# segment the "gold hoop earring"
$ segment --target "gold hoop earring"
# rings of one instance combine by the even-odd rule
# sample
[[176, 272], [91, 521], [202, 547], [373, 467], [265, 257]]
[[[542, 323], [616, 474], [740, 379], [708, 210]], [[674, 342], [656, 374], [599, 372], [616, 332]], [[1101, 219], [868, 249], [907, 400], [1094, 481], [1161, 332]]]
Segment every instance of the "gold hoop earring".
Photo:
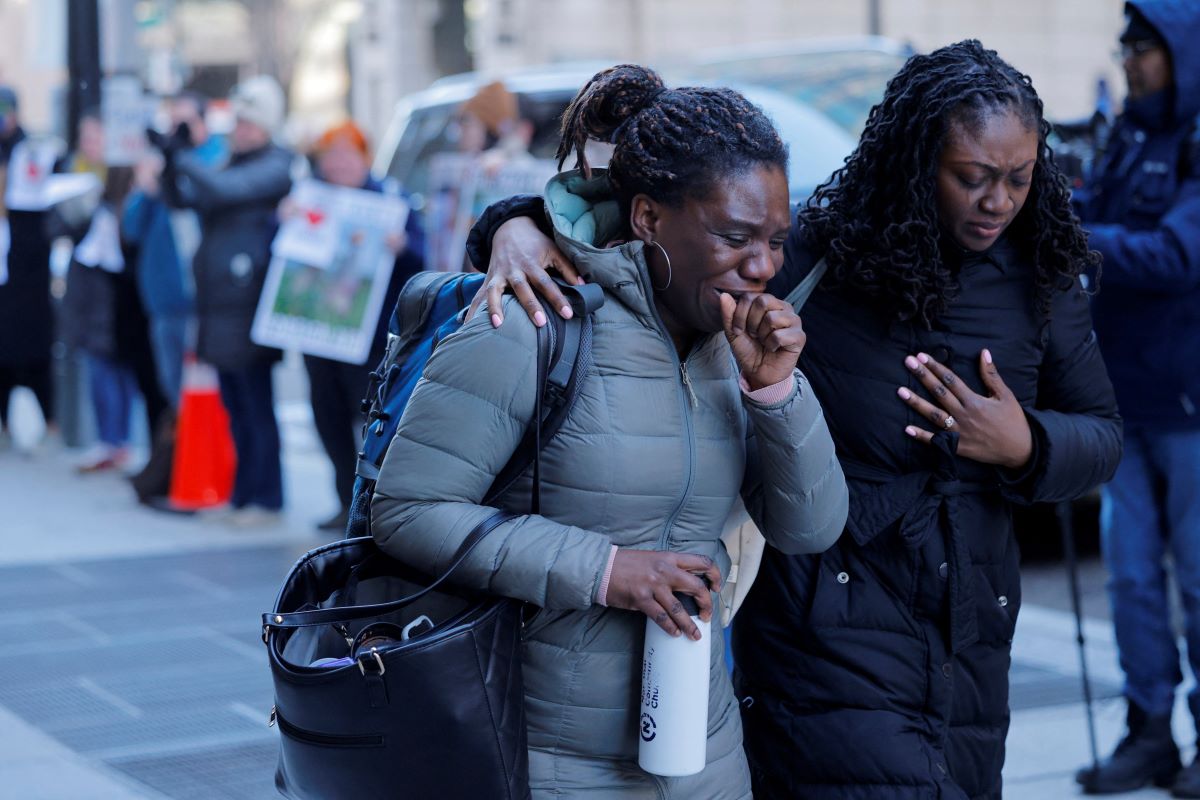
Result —
[[656, 287], [651, 283], [652, 288], [656, 291], [665, 291], [671, 284], [673, 278], [673, 274], [670, 259], [665, 248], [654, 240], [650, 240], [649, 245], [656, 247], [662, 254], [666, 262], [668, 269], [668, 279], [665, 285], [661, 287]]

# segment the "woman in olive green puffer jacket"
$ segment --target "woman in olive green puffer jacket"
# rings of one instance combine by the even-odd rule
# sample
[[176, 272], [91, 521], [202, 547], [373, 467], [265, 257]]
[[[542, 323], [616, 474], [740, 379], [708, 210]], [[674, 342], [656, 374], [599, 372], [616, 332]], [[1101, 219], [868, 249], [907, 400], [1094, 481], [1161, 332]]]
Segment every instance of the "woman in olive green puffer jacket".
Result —
[[[542, 451], [541, 514], [518, 516], [484, 540], [454, 575], [454, 581], [530, 602], [542, 609], [525, 628], [523, 659], [533, 797], [743, 798], [750, 794], [738, 709], [724, 665], [722, 633], [712, 628], [707, 767], [694, 777], [662, 778], [646, 774], [636, 764], [642, 639], [647, 615], [668, 630], [695, 631], [671, 594], [674, 590], [697, 596], [707, 616], [712, 598], [698, 574], [718, 580], [730, 564], [718, 537], [739, 493], [772, 546], [789, 553], [820, 552], [834, 543], [846, 520], [847, 490], [819, 404], [795, 364], [805, 337], [791, 306], [762, 292], [782, 259], [779, 247], [790, 223], [784, 145], [760, 111], [730, 90], [665, 90], [655, 73], [627, 65], [598, 74], [568, 110], [562, 154], [582, 144], [585, 135], [609, 138], [617, 145], [609, 172], [564, 172], [547, 188], [547, 206], [558, 244], [607, 296], [594, 318], [593, 366], [564, 425]], [[493, 511], [479, 502], [532, 420], [536, 387], [536, 332], [522, 313], [498, 329], [489, 324], [490, 310], [438, 345], [406, 410], [382, 468], [373, 504], [373, 532], [383, 550], [430, 573], [443, 570], [465, 535]], [[525, 514], [531, 483], [527, 473], [498, 503], [515, 514]]]

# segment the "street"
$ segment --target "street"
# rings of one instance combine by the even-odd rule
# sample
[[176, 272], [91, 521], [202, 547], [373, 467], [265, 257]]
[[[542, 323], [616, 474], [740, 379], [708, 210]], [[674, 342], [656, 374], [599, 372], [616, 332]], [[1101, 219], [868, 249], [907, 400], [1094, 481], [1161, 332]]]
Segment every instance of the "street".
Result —
[[[335, 506], [329, 469], [317, 444], [294, 364], [277, 371], [288, 494], [286, 521], [276, 527], [239, 531], [196, 517], [167, 516], [138, 507], [124, 479], [115, 475], [75, 476], [70, 451], [51, 449], [29, 456], [0, 451], [0, 504], [5, 510], [0, 539], [0, 781], [6, 796], [24, 800], [272, 798], [277, 731], [266, 724], [273, 699], [257, 615], [269, 609], [279, 583], [296, 556], [324, 541], [312, 526]], [[1071, 774], [1090, 757], [1064, 566], [1040, 562], [1024, 570], [1025, 601], [1017, 631], [1011, 674], [1013, 719], [1008, 741], [1005, 796], [1022, 800], [1057, 800], [1077, 794]], [[1111, 630], [1103, 618], [1103, 571], [1094, 555], [1083, 561], [1088, 648], [1101, 751], [1108, 751], [1122, 732], [1124, 713]], [[1185, 714], [1176, 714], [1178, 741], [1193, 742]], [[1147, 790], [1127, 797], [1164, 797], [1162, 792]]]

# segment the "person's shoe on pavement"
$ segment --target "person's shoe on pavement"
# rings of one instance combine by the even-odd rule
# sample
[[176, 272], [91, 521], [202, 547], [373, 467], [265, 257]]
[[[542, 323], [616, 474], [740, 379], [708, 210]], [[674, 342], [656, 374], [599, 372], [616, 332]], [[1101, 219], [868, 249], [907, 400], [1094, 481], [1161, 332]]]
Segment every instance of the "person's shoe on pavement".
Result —
[[1098, 767], [1086, 767], [1076, 772], [1076, 782], [1082, 786], [1085, 794], [1114, 794], [1133, 791], [1151, 783], [1160, 788], [1171, 787], [1182, 768], [1179, 751], [1172, 737], [1170, 714], [1151, 716], [1130, 700], [1128, 706], [1127, 723], [1128, 731], [1111, 756], [1100, 763]]
[[1200, 798], [1200, 757], [1197, 758], [1180, 772], [1171, 788], [1171, 796], [1178, 798]]

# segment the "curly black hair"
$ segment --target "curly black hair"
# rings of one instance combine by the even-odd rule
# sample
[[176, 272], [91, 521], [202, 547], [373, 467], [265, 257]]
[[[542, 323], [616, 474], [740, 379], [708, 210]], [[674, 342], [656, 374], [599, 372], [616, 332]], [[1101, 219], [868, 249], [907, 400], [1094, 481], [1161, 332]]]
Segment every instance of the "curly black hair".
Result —
[[643, 194], [676, 208], [686, 198], [704, 197], [715, 181], [756, 165], [771, 165], [786, 171], [788, 154], [786, 146], [765, 113], [732, 89], [695, 87], [668, 89], [655, 71], [638, 65], [624, 64], [598, 72], [580, 91], [564, 113], [557, 156], [560, 168], [573, 151], [577, 154], [577, 165], [588, 178], [592, 173], [583, 150], [589, 137], [615, 145], [607, 174], [623, 216], [627, 220], [634, 195]]
[[1071, 208], [1068, 185], [1046, 141], [1051, 128], [1044, 118], [1042, 104], [1028, 77], [973, 39], [910, 58], [888, 84], [883, 100], [872, 108], [858, 146], [831, 178], [819, 187], [798, 216], [808, 245], [825, 254], [832, 275], [828, 285], [860, 291], [900, 320], [931, 326], [961, 289], [956, 270], [943, 259], [936, 195], [936, 177], [942, 144], [954, 123], [975, 131], [995, 111], [1013, 112], [1038, 133], [1038, 152], [1028, 199], [1006, 234], [1036, 269], [1036, 309], [1048, 319], [1053, 295], [1069, 287], [1084, 270], [1099, 263], [1099, 255], [1088, 249], [1086, 236]]

